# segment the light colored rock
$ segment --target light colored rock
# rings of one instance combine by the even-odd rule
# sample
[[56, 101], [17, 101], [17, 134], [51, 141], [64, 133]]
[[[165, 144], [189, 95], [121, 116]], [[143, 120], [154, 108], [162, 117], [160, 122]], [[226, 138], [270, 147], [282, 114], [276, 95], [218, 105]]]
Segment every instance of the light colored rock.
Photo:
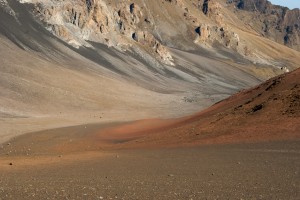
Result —
[[88, 41], [100, 42], [112, 46], [119, 46], [122, 48], [130, 47], [134, 43], [133, 34], [138, 33], [140, 40], [134, 39], [148, 50], [150, 54], [160, 59], [163, 63], [170, 64], [172, 63], [172, 56], [164, 46], [149, 32], [141, 30], [138, 24], [144, 19], [144, 15], [139, 5], [125, 1], [112, 6], [108, 1], [100, 0], [91, 1], [89, 4], [84, 0], [66, 1], [59, 0], [57, 1], [50, 0], [46, 1], [39, 1], [39, 4], [36, 4], [36, 11], [39, 15], [41, 20], [49, 24], [51, 32], [62, 39], [66, 41], [70, 44], [78, 48], [80, 45], [88, 46]]

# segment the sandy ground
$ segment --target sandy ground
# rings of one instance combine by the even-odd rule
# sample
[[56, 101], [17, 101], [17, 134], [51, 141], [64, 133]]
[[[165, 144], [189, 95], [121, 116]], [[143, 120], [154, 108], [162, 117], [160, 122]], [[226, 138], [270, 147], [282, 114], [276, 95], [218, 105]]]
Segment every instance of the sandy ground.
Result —
[[[288, 141], [252, 144], [205, 146], [194, 148], [184, 148], [114, 151], [87, 152], [83, 154], [57, 156], [50, 158], [38, 157], [29, 161], [23, 160], [22, 162], [13, 157], [1, 155], [0, 185], [0, 199], [298, 199], [300, 194], [300, 167], [300, 152], [299, 141]], [[14, 165], [9, 165], [10, 161]]]

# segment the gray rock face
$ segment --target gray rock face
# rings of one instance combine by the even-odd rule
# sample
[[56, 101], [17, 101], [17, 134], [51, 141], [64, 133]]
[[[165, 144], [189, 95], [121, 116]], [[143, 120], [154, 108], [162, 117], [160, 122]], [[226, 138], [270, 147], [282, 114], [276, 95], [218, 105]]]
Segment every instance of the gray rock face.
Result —
[[238, 0], [237, 3], [237, 7], [240, 9], [251, 11], [257, 11], [264, 12], [267, 8], [271, 6], [271, 3], [269, 1], [265, 0]]
[[272, 5], [269, 1], [265, 0], [236, 0], [234, 1], [226, 1], [230, 4], [233, 3], [237, 8], [241, 10], [248, 11], [251, 16], [251, 20], [254, 25], [253, 27], [264, 36], [272, 40], [285, 45], [296, 50], [300, 51], [300, 9], [295, 9], [291, 10], [286, 7]]

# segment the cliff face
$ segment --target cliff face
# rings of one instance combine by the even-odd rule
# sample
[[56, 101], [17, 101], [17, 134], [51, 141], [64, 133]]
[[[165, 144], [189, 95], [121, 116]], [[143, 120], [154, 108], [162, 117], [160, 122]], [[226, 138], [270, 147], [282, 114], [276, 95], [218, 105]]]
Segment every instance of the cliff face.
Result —
[[[91, 48], [89, 41], [98, 42], [124, 50], [132, 49], [137, 53], [143, 56], [141, 52], [147, 52], [157, 60], [165, 64], [174, 65], [173, 59], [170, 52], [166, 46], [189, 50], [196, 50], [200, 46], [208, 48], [220, 45], [235, 52], [252, 62], [264, 64], [272, 64], [271, 58], [256, 47], [252, 46], [247, 37], [242, 36], [228, 23], [228, 19], [235, 17], [233, 13], [228, 14], [227, 4], [222, 1], [213, 0], [209, 1], [205, 0], [196, 0], [192, 1], [178, 0], [165, 0], [160, 2], [136, 0], [135, 1], [87, 0], [64, 1], [60, 0], [28, 0], [20, 2], [33, 4], [35, 8], [33, 12], [42, 21], [46, 23], [47, 29], [57, 36], [78, 48], [83, 45]], [[299, 47], [299, 30], [298, 26], [295, 22], [299, 18], [293, 13], [297, 11], [289, 11], [277, 6], [275, 10], [269, 2], [261, 0], [262, 1], [235, 1], [236, 7], [243, 10], [252, 11], [247, 13], [252, 18], [257, 16], [256, 11], [259, 11], [260, 24], [256, 24], [254, 29], [263, 35], [276, 41], [296, 49]], [[247, 24], [247, 19], [243, 21]]]
[[[265, 0], [237, 0], [233, 1], [211, 0], [196, 0], [192, 1], [178, 0], [164, 0], [160, 2], [137, 0], [133, 1], [87, 0], [64, 1], [60, 0], [21, 0], [20, 2], [34, 4], [33, 13], [46, 24], [48, 30], [75, 47], [86, 46], [91, 48], [90, 41], [104, 44], [108, 46], [113, 46], [121, 50], [127, 50], [131, 49], [142, 56], [146, 52], [160, 62], [169, 65], [174, 65], [172, 55], [166, 46], [189, 50], [196, 50], [199, 46], [207, 48], [220, 45], [235, 52], [254, 63], [269, 64], [273, 63], [272, 59], [257, 47], [252, 45], [247, 36], [240, 35], [239, 31], [232, 27], [228, 19], [236, 18], [243, 23], [241, 29], [250, 25], [252, 29], [263, 36], [290, 47], [299, 50], [300, 46], [299, 9], [290, 11], [286, 8], [275, 6]], [[235, 11], [229, 14], [230, 9]]]
[[233, 3], [236, 8], [246, 12], [242, 13], [238, 12], [236, 13], [242, 17], [241, 19], [247, 24], [250, 24], [253, 28], [263, 36], [268, 38], [274, 41], [287, 46], [296, 50], [300, 51], [300, 9], [295, 9], [291, 10], [286, 7], [272, 5], [269, 1], [265, 0], [237, 0], [233, 1], [228, 1], [227, 3], [231, 4]]
[[31, 2], [35, 4], [35, 10], [34, 11], [41, 20], [47, 23], [48, 29], [57, 36], [77, 47], [82, 45], [89, 46], [88, 41], [99, 42], [110, 46], [114, 46], [120, 48], [127, 48], [136, 42], [144, 48], [150, 53], [166, 64], [172, 64], [172, 57], [166, 49], [152, 34], [145, 30], [140, 29], [140, 25], [151, 27], [151, 23], [148, 18], [146, 18], [145, 13], [137, 4], [128, 2], [116, 3], [112, 1], [81, 0], [71, 1], [54, 1], [48, 0], [46, 1]]

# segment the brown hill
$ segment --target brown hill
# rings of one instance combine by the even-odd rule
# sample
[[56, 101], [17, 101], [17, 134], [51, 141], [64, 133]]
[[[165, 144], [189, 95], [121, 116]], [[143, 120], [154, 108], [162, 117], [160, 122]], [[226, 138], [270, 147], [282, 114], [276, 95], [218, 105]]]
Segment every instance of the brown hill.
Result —
[[185, 119], [174, 127], [134, 141], [127, 144], [125, 146], [145, 146], [167, 145], [176, 146], [197, 144], [222, 143], [249, 142], [271, 140], [300, 138], [300, 69], [290, 73], [276, 77], [254, 88], [242, 91], [225, 100], [218, 103], [206, 110], [194, 116], [189, 119]]

